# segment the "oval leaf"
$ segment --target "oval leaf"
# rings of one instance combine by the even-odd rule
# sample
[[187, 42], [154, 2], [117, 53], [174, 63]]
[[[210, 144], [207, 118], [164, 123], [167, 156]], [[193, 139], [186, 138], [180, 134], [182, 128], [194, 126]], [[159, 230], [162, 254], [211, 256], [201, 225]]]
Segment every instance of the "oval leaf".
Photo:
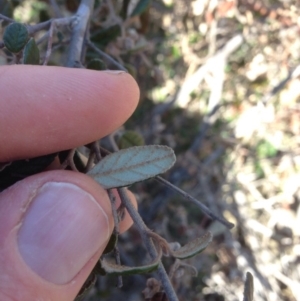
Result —
[[100, 260], [101, 264], [101, 266], [105, 271], [107, 274], [120, 275], [130, 275], [148, 273], [155, 271], [158, 268], [161, 256], [161, 254], [159, 254], [156, 260], [151, 263], [147, 265], [130, 267], [128, 266], [118, 265], [112, 262], [110, 262], [104, 259]]
[[102, 267], [105, 271], [107, 274], [120, 275], [132, 275], [145, 273], [149, 273], [155, 271], [158, 267], [159, 263], [155, 262], [151, 264], [143, 266], [136, 267], [132, 267], [114, 264], [114, 263], [106, 261], [107, 260], [102, 260], [101, 263]]
[[253, 277], [251, 273], [249, 272], [247, 272], [246, 277], [244, 291], [244, 297], [243, 301], [253, 301], [253, 294], [254, 290]]
[[20, 23], [10, 23], [6, 28], [3, 37], [3, 41], [5, 45], [6, 48], [10, 51], [14, 53], [17, 53], [21, 51], [26, 44], [26, 43], [28, 39], [28, 32], [27, 27]]
[[100, 59], [92, 59], [89, 63], [88, 62], [87, 69], [96, 70], [106, 70], [107, 68], [106, 64]]
[[179, 259], [184, 259], [192, 257], [201, 252], [205, 249], [212, 240], [212, 236], [211, 232], [207, 232], [207, 233], [203, 235], [203, 236], [192, 241], [188, 243], [176, 251], [172, 251], [171, 255], [172, 254], [175, 257]]
[[40, 61], [40, 53], [36, 43], [34, 39], [32, 38], [31, 38], [26, 45], [24, 49], [23, 62], [25, 64], [35, 65], [39, 65]]
[[150, 4], [150, 0], [140, 0], [135, 7], [132, 13], [131, 12], [131, 17], [133, 17], [141, 14], [148, 8]]
[[113, 251], [118, 241], [118, 236], [114, 234], [112, 234], [103, 252], [103, 254], [107, 254]]
[[134, 131], [125, 131], [125, 132], [120, 138], [118, 143], [120, 149], [125, 149], [134, 146], [141, 146], [145, 144], [144, 142], [144, 138], [141, 135]]
[[106, 189], [117, 187], [127, 186], [136, 182], [148, 179], [166, 171], [175, 163], [176, 158], [174, 152], [170, 147], [158, 145], [149, 145], [145, 146], [141, 146], [133, 147], [113, 153], [107, 156], [102, 160], [91, 170], [87, 173]]

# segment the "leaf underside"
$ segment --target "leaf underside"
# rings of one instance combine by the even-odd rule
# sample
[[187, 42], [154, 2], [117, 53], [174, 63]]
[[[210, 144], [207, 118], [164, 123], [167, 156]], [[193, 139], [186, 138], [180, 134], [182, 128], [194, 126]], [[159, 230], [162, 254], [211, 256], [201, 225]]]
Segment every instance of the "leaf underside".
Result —
[[145, 146], [138, 146], [125, 149], [106, 156], [103, 160], [96, 164], [94, 168], [87, 173], [106, 189], [117, 187], [121, 187], [130, 185], [136, 182], [142, 181], [151, 178], [168, 170], [175, 162], [176, 158], [174, 152], [170, 147], [158, 145], [149, 145]]
[[212, 236], [211, 232], [206, 232], [203, 236], [196, 239], [188, 243], [179, 249], [175, 251], [172, 251], [172, 255], [177, 258], [180, 259], [184, 259], [192, 257], [201, 252], [205, 249], [212, 240], [213, 236]]

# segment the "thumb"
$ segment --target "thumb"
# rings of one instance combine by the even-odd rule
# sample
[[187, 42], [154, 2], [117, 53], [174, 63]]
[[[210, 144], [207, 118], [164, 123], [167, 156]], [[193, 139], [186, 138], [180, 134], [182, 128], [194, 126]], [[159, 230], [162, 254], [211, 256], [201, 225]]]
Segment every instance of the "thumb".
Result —
[[54, 301], [72, 301], [75, 297], [105, 248], [113, 228], [110, 203], [106, 191], [90, 178], [82, 174], [66, 171], [50, 171], [27, 178], [12, 186], [0, 194], [0, 300], [15, 301], [49, 300]]

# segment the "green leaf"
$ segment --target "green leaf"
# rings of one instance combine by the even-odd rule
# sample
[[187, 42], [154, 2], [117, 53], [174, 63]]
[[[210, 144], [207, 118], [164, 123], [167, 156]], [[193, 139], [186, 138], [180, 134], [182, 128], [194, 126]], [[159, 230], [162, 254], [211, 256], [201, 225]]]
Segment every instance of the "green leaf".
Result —
[[11, 23], [6, 27], [4, 32], [3, 39], [5, 46], [8, 50], [14, 53], [17, 53], [21, 51], [26, 44], [28, 39], [28, 32], [27, 27], [20, 23]]
[[74, 301], [79, 301], [83, 300], [83, 299], [94, 286], [96, 282], [97, 278], [97, 276], [93, 273], [92, 272], [84, 283], [81, 289], [76, 297]]
[[96, 70], [106, 70], [107, 68], [106, 64], [100, 59], [92, 59], [89, 63], [88, 62], [87, 69]]
[[118, 142], [119, 148], [121, 149], [125, 149], [134, 146], [141, 146], [145, 144], [144, 142], [144, 138], [141, 135], [134, 131], [125, 131], [125, 132], [120, 138]]
[[151, 0], [140, 0], [137, 4], [132, 13], [131, 12], [131, 17], [133, 17], [141, 14], [149, 7]]
[[87, 173], [106, 189], [117, 187], [121, 187], [130, 185], [136, 182], [142, 181], [167, 171], [175, 162], [176, 158], [174, 152], [170, 147], [158, 145], [149, 145], [145, 146], [139, 146], [133, 147], [116, 152], [107, 156], [98, 163], [97, 163], [93, 169]]
[[201, 252], [205, 249], [212, 240], [212, 236], [211, 232], [206, 232], [203, 236], [192, 241], [188, 243], [179, 249], [175, 251], [171, 251], [173, 252], [170, 254], [179, 259], [184, 259], [192, 257]]
[[114, 234], [112, 234], [108, 243], [105, 248], [103, 252], [103, 254], [107, 254], [113, 251], [116, 245], [118, 240], [118, 236]]
[[24, 49], [23, 59], [23, 63], [25, 64], [34, 65], [39, 65], [40, 61], [40, 53], [36, 43], [34, 39], [32, 38], [30, 38]]
[[91, 37], [91, 41], [95, 43], [100, 46], [106, 47], [109, 43], [110, 42], [117, 38], [117, 37], [121, 35], [121, 28], [119, 24], [115, 24], [107, 28], [101, 29], [94, 33]]
[[253, 277], [251, 273], [249, 272], [247, 272], [246, 277], [244, 289], [244, 296], [243, 301], [253, 301], [253, 294], [254, 290]]
[[130, 267], [128, 266], [118, 265], [112, 262], [110, 262], [104, 259], [100, 260], [101, 266], [105, 271], [107, 274], [120, 275], [132, 275], [136, 274], [149, 273], [156, 270], [158, 268], [162, 254], [161, 250], [160, 249], [156, 259], [149, 264], [147, 265]]

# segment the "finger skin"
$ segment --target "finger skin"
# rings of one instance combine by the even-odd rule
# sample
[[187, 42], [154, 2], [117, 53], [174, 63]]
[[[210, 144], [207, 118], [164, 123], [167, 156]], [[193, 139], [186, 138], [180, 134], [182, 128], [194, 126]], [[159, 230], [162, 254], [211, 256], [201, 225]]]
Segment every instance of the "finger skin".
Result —
[[[28, 267], [22, 258], [18, 250], [17, 239], [19, 228], [22, 223], [22, 219], [27, 209], [28, 203], [35, 191], [44, 184], [48, 182], [65, 182], [77, 185], [92, 195], [107, 214], [109, 218], [109, 231], [112, 232], [113, 226], [110, 203], [108, 199], [106, 191], [102, 188], [92, 179], [83, 174], [66, 171], [50, 171], [29, 177], [17, 183], [0, 194], [0, 218], [1, 222], [0, 237], [0, 300], [13, 301], [30, 301], [34, 300], [65, 301], [72, 301], [78, 292], [100, 256], [105, 246], [97, 251], [79, 273], [68, 284], [59, 285], [51, 283], [41, 278]], [[124, 231], [130, 226], [131, 222], [128, 216], [120, 226], [121, 230]], [[87, 215], [86, 220], [91, 222]], [[99, 235], [102, 235], [100, 230]]]
[[139, 91], [136, 83], [128, 73], [115, 74], [90, 70], [43, 66], [14, 65], [0, 67], [0, 162], [33, 157], [80, 146], [96, 140], [110, 133], [119, 127], [130, 117], [137, 105], [139, 96]]

